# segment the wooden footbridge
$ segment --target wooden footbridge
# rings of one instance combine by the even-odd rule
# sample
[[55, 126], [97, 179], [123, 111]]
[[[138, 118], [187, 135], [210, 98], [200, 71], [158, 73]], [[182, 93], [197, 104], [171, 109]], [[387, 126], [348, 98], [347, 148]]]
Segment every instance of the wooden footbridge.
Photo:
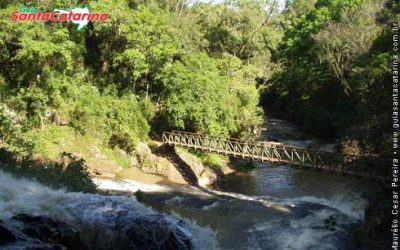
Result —
[[265, 141], [248, 141], [237, 139], [229, 139], [217, 137], [210, 137], [193, 133], [176, 131], [164, 132], [162, 136], [163, 143], [170, 145], [180, 146], [206, 152], [210, 152], [227, 155], [239, 158], [248, 159], [280, 164], [288, 164], [301, 167], [310, 168], [360, 176], [367, 177], [374, 179], [387, 180], [389, 172], [389, 162], [373, 156], [346, 155], [286, 145], [280, 143]]

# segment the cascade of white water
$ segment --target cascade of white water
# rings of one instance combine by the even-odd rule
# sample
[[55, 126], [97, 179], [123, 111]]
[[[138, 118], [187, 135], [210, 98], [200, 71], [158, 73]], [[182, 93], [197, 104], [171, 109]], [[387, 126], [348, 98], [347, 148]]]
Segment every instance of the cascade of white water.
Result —
[[187, 220], [182, 220], [172, 216], [158, 214], [153, 210], [138, 202], [135, 197], [113, 196], [104, 196], [97, 194], [90, 194], [66, 192], [62, 190], [53, 190], [38, 183], [30, 180], [16, 178], [6, 173], [0, 171], [0, 220], [7, 221], [11, 217], [17, 214], [26, 214], [34, 216], [46, 216], [66, 223], [72, 226], [78, 230], [82, 238], [91, 249], [108, 249], [103, 246], [115, 246], [122, 235], [127, 234], [123, 230], [128, 230], [136, 225], [125, 226], [125, 223], [140, 223], [141, 220], [154, 222], [156, 225], [149, 225], [149, 227], [166, 227], [170, 230], [191, 240], [194, 249], [217, 249], [216, 241], [212, 231], [208, 229], [201, 228], [194, 223]]

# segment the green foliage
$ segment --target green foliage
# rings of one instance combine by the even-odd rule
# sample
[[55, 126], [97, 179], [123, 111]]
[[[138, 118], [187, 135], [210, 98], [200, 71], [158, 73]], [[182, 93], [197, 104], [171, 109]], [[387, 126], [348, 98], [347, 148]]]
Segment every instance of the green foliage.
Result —
[[1, 53], [0, 62], [3, 66], [0, 70], [6, 80], [12, 82], [12, 87], [31, 87], [35, 86], [48, 87], [47, 79], [56, 72], [69, 75], [73, 72], [72, 64], [79, 64], [80, 53], [80, 46], [71, 40], [70, 33], [67, 28], [59, 26], [50, 28], [48, 24], [43, 22], [10, 22], [9, 17], [13, 11], [20, 6], [12, 5], [7, 8], [0, 10], [0, 33]]
[[385, 154], [388, 144], [388, 124], [382, 121], [389, 118], [389, 104], [385, 97], [390, 96], [388, 89], [384, 87], [384, 83], [389, 81], [390, 72], [388, 67], [390, 63], [388, 49], [390, 20], [399, 19], [394, 10], [399, 6], [390, 1], [385, 5], [380, 1], [360, 0], [356, 1], [344, 0], [326, 1], [328, 0], [306, 1], [297, 0], [291, 3], [284, 12], [281, 18], [285, 33], [278, 52], [280, 56], [277, 67], [268, 86], [264, 92], [263, 103], [281, 111], [287, 117], [294, 118], [302, 127], [310, 132], [326, 137], [348, 136], [360, 142], [360, 146], [367, 152]]
[[[253, 137], [253, 132], [263, 121], [263, 113], [259, 107], [259, 88], [264, 90], [264, 103], [297, 120], [305, 129], [323, 136], [350, 136], [359, 141], [363, 152], [388, 152], [388, 125], [383, 122], [391, 117], [383, 110], [390, 110], [390, 104], [385, 97], [391, 95], [384, 83], [390, 80], [389, 60], [390, 22], [399, 21], [398, 3], [389, 0], [384, 7], [382, 1], [360, 0], [304, 0], [288, 1], [288, 7], [280, 14], [270, 0], [239, 0], [211, 3], [170, 0], [115, 0], [77, 2], [97, 11], [111, 13], [109, 22], [92, 22], [82, 31], [76, 32], [73, 24], [62, 22], [9, 22], [9, 15], [20, 6], [11, 1], [1, 2], [0, 17], [0, 135], [1, 144], [17, 152], [33, 152], [54, 157], [54, 153], [65, 146], [72, 150], [82, 145], [77, 140], [96, 144], [111, 156], [120, 149], [129, 153], [133, 151], [138, 141], [147, 141], [149, 133], [156, 134], [163, 130], [178, 129], [224, 137]], [[44, 10], [51, 10], [55, 7], [76, 5], [76, 1], [54, 1], [44, 0], [39, 2]], [[208, 156], [204, 160], [216, 165], [214, 156]], [[75, 138], [74, 142], [66, 142], [66, 138]], [[127, 159], [115, 157], [125, 164]]]
[[[139, 94], [145, 93], [147, 99], [150, 92], [159, 92], [159, 83], [154, 79], [156, 74], [160, 71], [165, 63], [172, 62], [174, 56], [177, 50], [177, 45], [173, 36], [175, 31], [173, 26], [167, 22], [171, 21], [167, 12], [158, 8], [150, 8], [143, 5], [136, 6], [135, 9], [131, 9], [127, 1], [122, 0], [115, 3], [112, 1], [107, 1], [100, 3], [92, 2], [92, 7], [109, 12], [111, 10], [111, 21], [106, 23], [97, 23], [92, 27], [92, 31], [88, 36], [87, 61], [101, 77], [100, 81], [106, 85], [110, 85], [110, 81], [115, 83], [119, 92], [131, 92]], [[98, 61], [92, 61], [92, 56], [100, 57]]]
[[[122, 97], [118, 98], [108, 95], [103, 95], [94, 89], [86, 88], [87, 92], [82, 92], [70, 114], [72, 127], [82, 134], [89, 134], [99, 136], [107, 141], [111, 139], [115, 141], [118, 137], [120, 142], [124, 141], [125, 145], [130, 144], [134, 145], [139, 140], [145, 140], [149, 129], [146, 119], [142, 112], [139, 104], [134, 95], [126, 95]], [[114, 146], [123, 146], [118, 144], [116, 144], [110, 143]]]
[[57, 158], [59, 153], [62, 153], [57, 150], [51, 145], [65, 145], [67, 140], [74, 140], [75, 133], [74, 129], [69, 127], [65, 127], [54, 125], [50, 125], [45, 128], [37, 129], [33, 129], [26, 132], [23, 135], [27, 140], [31, 141], [33, 147], [32, 149], [33, 153], [41, 156], [47, 159], [53, 159]]
[[[244, 73], [240, 71], [241, 64], [240, 60], [232, 61], [228, 59], [216, 60], [209, 57], [203, 53], [184, 56], [181, 61], [178, 61], [171, 65], [167, 65], [159, 77], [163, 81], [165, 88], [164, 108], [163, 113], [170, 127], [174, 129], [181, 129], [215, 135], [227, 136], [233, 134], [243, 133], [249, 124], [255, 126], [260, 122], [260, 117], [256, 108], [258, 100], [258, 94], [254, 84], [245, 81]], [[231, 70], [235, 73], [239, 73], [237, 77], [230, 76], [227, 69]], [[236, 68], [232, 67], [226, 66], [227, 63], [237, 64]]]
[[0, 148], [0, 169], [24, 177], [33, 178], [42, 183], [58, 189], [64, 188], [69, 191], [78, 192], [95, 192], [96, 188], [95, 184], [92, 181], [86, 168], [85, 161], [77, 158], [68, 153], [64, 153], [60, 156], [62, 160], [61, 162], [53, 162], [43, 163], [26, 158], [22, 159], [18, 159], [11, 153], [3, 148]]
[[250, 172], [256, 168], [256, 165], [252, 162], [254, 161], [235, 161], [232, 165], [237, 171], [245, 173], [249, 173]]
[[[236, 1], [230, 5], [224, 4], [197, 4], [190, 6], [184, 1], [148, 1], [107, 0], [103, 1], [79, 1], [79, 5], [84, 5], [95, 11], [110, 13], [110, 20], [106, 22], [92, 22], [83, 30], [77, 33], [74, 24], [63, 22], [9, 22], [9, 15], [21, 6], [11, 2], [2, 3], [0, 27], [0, 139], [2, 145], [19, 153], [40, 155], [47, 159], [55, 159], [59, 151], [80, 152], [91, 160], [90, 144], [102, 150], [107, 156], [127, 166], [126, 159], [115, 155], [120, 149], [130, 154], [138, 141], [146, 141], [151, 128], [171, 129], [176, 128], [222, 136], [251, 136], [253, 128], [262, 123], [262, 113], [258, 105], [259, 94], [255, 84], [255, 78], [265, 76], [266, 61], [270, 61], [272, 50], [277, 48], [278, 32], [264, 25], [257, 31], [268, 13], [263, 9], [268, 3], [261, 1]], [[42, 0], [39, 6], [43, 12], [66, 6], [77, 6], [77, 1], [56, 1]], [[215, 33], [219, 26], [226, 34], [220, 37]], [[251, 19], [250, 13], [258, 13]]]
[[164, 83], [166, 91], [165, 96], [164, 113], [171, 127], [177, 129], [193, 131], [198, 131], [214, 135], [222, 134], [226, 135], [235, 130], [232, 114], [228, 111], [229, 107], [223, 99], [228, 97], [228, 87], [225, 83], [224, 79], [219, 73], [216, 62], [205, 54], [195, 54], [183, 57], [182, 62], [177, 62], [172, 65], [168, 65], [160, 77]]
[[[364, 4], [354, 11], [348, 11], [342, 14], [339, 23], [330, 23], [328, 26], [313, 37], [317, 42], [317, 46], [320, 50], [319, 56], [321, 60], [326, 62], [333, 73], [343, 86], [346, 93], [349, 94], [352, 88], [347, 78], [351, 70], [356, 57], [368, 52], [371, 47], [373, 42], [381, 32], [381, 28], [376, 22], [374, 18], [379, 10], [379, 5], [377, 2], [372, 4]], [[353, 35], [361, 30], [364, 30], [355, 38]]]
[[149, 78], [153, 78], [167, 62], [172, 62], [173, 57], [176, 52], [176, 49], [172, 35], [172, 27], [167, 24], [168, 20], [167, 14], [160, 10], [155, 13], [146, 8], [139, 7], [133, 14], [133, 19], [129, 23], [125, 23], [120, 26], [122, 34], [126, 39], [126, 45], [125, 50], [115, 55], [113, 66], [117, 68], [126, 82], [130, 82], [133, 86], [142, 84], [142, 87], [148, 91], [148, 86], [151, 82]]
[[0, 147], [6, 147], [10, 149], [23, 155], [29, 154], [33, 146], [31, 142], [23, 137], [23, 129], [21, 125], [22, 121], [20, 119], [13, 110], [9, 109], [8, 106], [0, 103]]
[[34, 155], [50, 161], [56, 161], [62, 152], [71, 152], [85, 159], [88, 166], [97, 167], [103, 167], [105, 166], [112, 167], [116, 165], [124, 167], [131, 167], [131, 157], [124, 151], [120, 145], [114, 145], [115, 147], [111, 148], [108, 141], [104, 137], [96, 136], [92, 134], [80, 135], [75, 129], [68, 126], [60, 126], [52, 124], [54, 125], [48, 125], [42, 128], [30, 130], [22, 134], [22, 137], [31, 144], [30, 152]]
[[223, 156], [218, 154], [201, 152], [201, 151], [190, 150], [189, 152], [199, 158], [203, 164], [209, 165], [216, 168], [220, 168], [223, 166], [224, 162], [228, 162], [229, 160], [230, 159], [226, 156]]
[[276, 5], [271, 4], [274, 1], [230, 1], [225, 3], [215, 4], [209, 4], [199, 3], [194, 5], [191, 17], [198, 19], [197, 23], [207, 42], [202, 45], [207, 46], [207, 50], [210, 54], [219, 56], [224, 53], [228, 53], [237, 57], [257, 67], [258, 71], [257, 77], [261, 79], [267, 78], [273, 64], [272, 56], [276, 49], [282, 33], [273, 21], [271, 16], [275, 15], [277, 10]]

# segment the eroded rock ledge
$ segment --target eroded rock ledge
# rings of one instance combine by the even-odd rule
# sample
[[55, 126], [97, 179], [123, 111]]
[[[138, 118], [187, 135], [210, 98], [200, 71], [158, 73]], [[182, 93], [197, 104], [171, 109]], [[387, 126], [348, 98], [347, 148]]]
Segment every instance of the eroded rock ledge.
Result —
[[[75, 250], [81, 250], [92, 249], [90, 242], [85, 242], [80, 232], [72, 226], [45, 216], [33, 216], [25, 214], [19, 214], [6, 221], [0, 221], [0, 248], [6, 250], [16, 249], [25, 250], [60, 250], [64, 249]], [[159, 249], [172, 250], [177, 249], [184, 250], [188, 250], [192, 249], [192, 242], [187, 233], [183, 230], [184, 224], [176, 226], [172, 225], [163, 215], [157, 214], [152, 215], [138, 216], [116, 222], [116, 227], [118, 230], [112, 238], [113, 242], [109, 242], [101, 249], [111, 249], [115, 250], [124, 249]]]
[[144, 172], [154, 174], [159, 174], [165, 177], [172, 182], [183, 184], [189, 184], [195, 186], [199, 186], [203, 187], [215, 185], [223, 179], [224, 175], [234, 171], [227, 166], [226, 166], [221, 169], [217, 169], [204, 165], [199, 159], [183, 150], [172, 146], [158, 144], [157, 146], [152, 149], [146, 144], [142, 143], [139, 143], [136, 149], [136, 156], [138, 161], [138, 165]]

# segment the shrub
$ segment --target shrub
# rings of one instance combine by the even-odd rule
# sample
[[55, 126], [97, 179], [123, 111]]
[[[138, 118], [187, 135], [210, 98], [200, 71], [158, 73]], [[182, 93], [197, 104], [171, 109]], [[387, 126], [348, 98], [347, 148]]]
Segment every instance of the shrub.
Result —
[[54, 162], [42, 163], [31, 158], [23, 158], [17, 157], [12, 153], [4, 148], [0, 148], [0, 169], [20, 176], [34, 179], [44, 184], [58, 189], [61, 188], [65, 188], [69, 191], [80, 192], [90, 192], [92, 193], [96, 191], [96, 186], [92, 181], [87, 170], [84, 159], [78, 158], [68, 153], [63, 153], [60, 157], [60, 162]]

